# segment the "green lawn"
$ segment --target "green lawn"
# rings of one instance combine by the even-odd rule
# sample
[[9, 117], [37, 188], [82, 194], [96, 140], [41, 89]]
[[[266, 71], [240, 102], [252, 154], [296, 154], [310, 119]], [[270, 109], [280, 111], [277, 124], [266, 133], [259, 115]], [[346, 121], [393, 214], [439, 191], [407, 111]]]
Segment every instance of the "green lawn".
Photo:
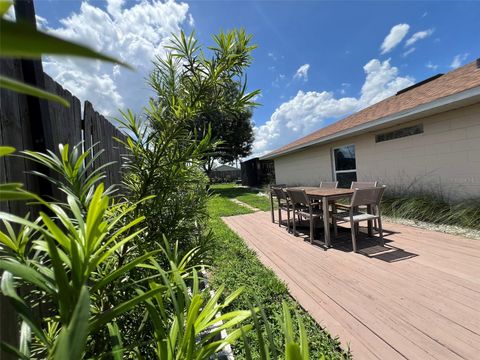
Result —
[[[340, 359], [349, 358], [349, 354], [345, 353], [339, 346], [339, 342], [334, 339], [309, 316], [289, 294], [286, 285], [270, 270], [261, 263], [254, 252], [247, 247], [243, 240], [227, 227], [219, 217], [250, 213], [251, 211], [234, 203], [228, 199], [241, 197], [248, 200], [253, 196], [258, 196], [247, 189], [223, 185], [216, 185], [211, 188], [217, 195], [209, 199], [210, 226], [214, 233], [214, 263], [212, 268], [210, 281], [214, 288], [224, 284], [227, 290], [232, 291], [242, 286], [246, 287], [244, 293], [232, 306], [232, 310], [249, 308], [251, 304], [260, 305], [264, 308], [267, 316], [273, 324], [275, 344], [281, 349], [283, 334], [276, 316], [281, 313], [281, 306], [282, 300], [286, 300], [291, 307], [301, 316], [307, 329], [311, 352], [311, 359], [320, 359], [323, 353], [327, 359]], [[253, 358], [258, 358], [259, 349], [255, 334], [252, 332], [246, 335], [253, 344], [251, 351]], [[246, 359], [243, 346], [236, 346], [234, 350], [237, 359]]]
[[243, 187], [238, 187], [233, 184], [218, 184], [212, 186], [212, 189], [218, 194], [225, 198], [233, 199], [234, 198], [238, 200], [248, 204], [263, 211], [270, 211], [270, 201], [269, 196], [261, 195], [261, 191]]

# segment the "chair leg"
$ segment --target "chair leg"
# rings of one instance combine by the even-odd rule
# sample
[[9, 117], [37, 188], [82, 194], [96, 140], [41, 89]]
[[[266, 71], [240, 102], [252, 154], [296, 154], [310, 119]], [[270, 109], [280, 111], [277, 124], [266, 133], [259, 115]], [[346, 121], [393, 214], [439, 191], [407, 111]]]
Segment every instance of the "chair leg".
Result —
[[293, 232], [294, 236], [298, 236], [296, 230], [296, 226], [295, 211], [295, 207], [293, 207]]
[[381, 246], [384, 246], [383, 229], [381, 219], [382, 218], [378, 218], [378, 229], [379, 233], [380, 241]]
[[274, 214], [275, 210], [274, 209], [274, 205], [272, 193], [270, 193], [270, 197], [271, 213], [272, 223], [276, 222], [275, 221], [274, 216], [275, 218]]
[[287, 231], [290, 232], [290, 208], [287, 208]]
[[357, 251], [356, 236], [356, 222], [355, 224], [352, 220], [351, 222], [351, 230], [352, 242], [353, 250], [356, 254]]
[[333, 216], [332, 215], [333, 229], [333, 234], [334, 240], [338, 235], [338, 230], [336, 218]]
[[279, 206], [278, 211], [278, 224], [280, 228], [282, 221], [281, 209]]
[[314, 230], [314, 218], [312, 217], [310, 217], [310, 243], [313, 244]]

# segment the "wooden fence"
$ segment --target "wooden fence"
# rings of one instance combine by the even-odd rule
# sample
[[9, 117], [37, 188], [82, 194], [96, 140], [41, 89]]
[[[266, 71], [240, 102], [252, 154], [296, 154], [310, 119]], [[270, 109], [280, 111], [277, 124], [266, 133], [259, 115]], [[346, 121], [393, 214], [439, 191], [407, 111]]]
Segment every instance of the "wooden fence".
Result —
[[[124, 139], [126, 137], [104, 117], [95, 110], [90, 102], [85, 101], [82, 116], [81, 101], [42, 71], [40, 82], [46, 90], [57, 94], [70, 102], [69, 108], [53, 102], [49, 102], [26, 96], [7, 90], [0, 90], [0, 144], [16, 147], [17, 151], [24, 150], [36, 150], [49, 149], [58, 154], [58, 144], [68, 144], [72, 146], [84, 141], [85, 148], [98, 143], [96, 147], [97, 151], [103, 148], [104, 152], [95, 163], [95, 168], [110, 161], [115, 163], [105, 169], [106, 173], [105, 185], [119, 184], [121, 180], [121, 160], [125, 150], [114, 138]], [[60, 192], [29, 172], [37, 169], [36, 165], [19, 157], [5, 157], [0, 159], [0, 183], [11, 182], [17, 182], [25, 184], [26, 189], [45, 195], [62, 196]], [[17, 341], [17, 316], [5, 299], [0, 294], [0, 339], [13, 344]], [[27, 79], [24, 60], [0, 59], [0, 73], [22, 81]], [[21, 202], [0, 202], [0, 209], [23, 217], [27, 212], [36, 211]], [[6, 354], [0, 353], [0, 359], [8, 358]]]

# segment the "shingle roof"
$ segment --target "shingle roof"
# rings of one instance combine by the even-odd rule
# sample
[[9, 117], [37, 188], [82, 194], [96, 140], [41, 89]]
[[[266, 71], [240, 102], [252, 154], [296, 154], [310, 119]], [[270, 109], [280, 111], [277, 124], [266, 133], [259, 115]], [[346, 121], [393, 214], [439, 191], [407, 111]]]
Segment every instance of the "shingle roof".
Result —
[[233, 171], [240, 170], [240, 169], [233, 166], [228, 165], [224, 164], [222, 165], [220, 165], [212, 170], [213, 171], [218, 171], [222, 172], [227, 171]]
[[460, 92], [480, 86], [480, 70], [477, 66], [478, 60], [456, 69], [431, 81], [400, 94], [392, 96], [353, 114], [326, 127], [320, 129], [306, 136], [296, 140], [262, 157], [268, 158], [295, 148], [306, 146], [323, 138], [354, 127], [419, 106]]

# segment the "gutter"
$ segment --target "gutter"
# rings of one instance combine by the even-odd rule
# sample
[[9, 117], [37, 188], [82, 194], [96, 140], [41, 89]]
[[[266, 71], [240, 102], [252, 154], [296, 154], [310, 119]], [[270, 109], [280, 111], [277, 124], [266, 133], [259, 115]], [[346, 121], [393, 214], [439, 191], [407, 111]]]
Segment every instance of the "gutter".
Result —
[[438, 113], [444, 107], [452, 106], [451, 110], [456, 103], [466, 102], [458, 107], [464, 105], [466, 106], [475, 103], [475, 100], [480, 100], [480, 85], [473, 88], [432, 101], [428, 103], [419, 105], [413, 108], [409, 109], [355, 126], [315, 140], [302, 144], [293, 147], [276, 153], [271, 153], [260, 157], [260, 160], [268, 160], [302, 150], [315, 145], [324, 144], [336, 140], [361, 133], [376, 127], [389, 124], [393, 125], [402, 121], [412, 120], [419, 117], [424, 113], [430, 112], [438, 110], [434, 113]]

